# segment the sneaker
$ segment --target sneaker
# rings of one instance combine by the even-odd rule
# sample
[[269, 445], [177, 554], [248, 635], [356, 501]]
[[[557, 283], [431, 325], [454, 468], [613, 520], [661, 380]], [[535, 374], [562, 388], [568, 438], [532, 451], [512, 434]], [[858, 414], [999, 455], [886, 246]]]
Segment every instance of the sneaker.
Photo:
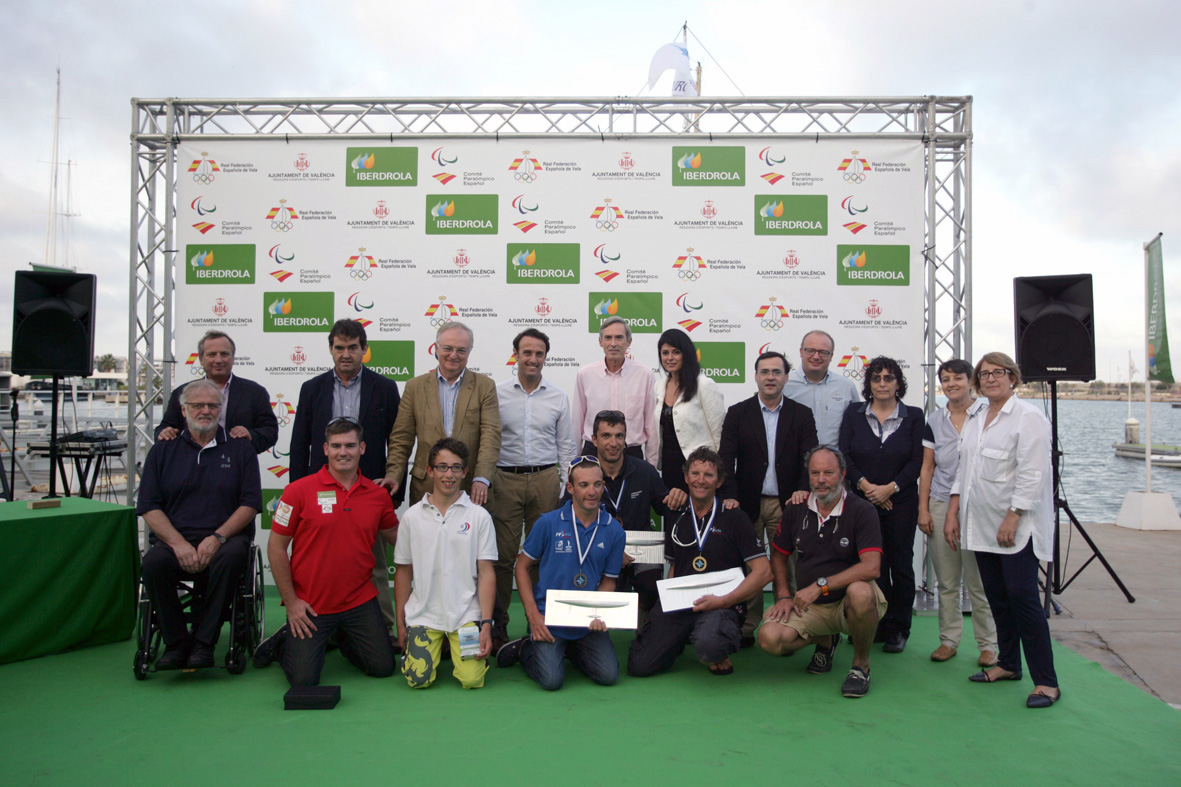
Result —
[[826, 647], [817, 645], [810, 662], [806, 668], [807, 672], [813, 674], [823, 674], [829, 672], [833, 666], [833, 657], [837, 648], [841, 641], [841, 636], [838, 632], [831, 636], [831, 644]]
[[505, 644], [496, 651], [496, 658], [498, 667], [505, 668], [515, 666], [520, 660], [520, 656], [524, 646], [529, 641], [530, 637], [523, 637], [518, 639], [510, 641]]
[[843, 696], [847, 698], [859, 698], [864, 696], [868, 693], [870, 676], [868, 671], [854, 665], [850, 670], [841, 688]]
[[214, 666], [214, 646], [199, 642], [194, 643], [186, 665], [186, 669], [197, 669], [210, 668]]
[[285, 623], [273, 634], [259, 644], [253, 655], [253, 666], [257, 669], [264, 669], [281, 657], [282, 649], [285, 639], [289, 632], [289, 626]]

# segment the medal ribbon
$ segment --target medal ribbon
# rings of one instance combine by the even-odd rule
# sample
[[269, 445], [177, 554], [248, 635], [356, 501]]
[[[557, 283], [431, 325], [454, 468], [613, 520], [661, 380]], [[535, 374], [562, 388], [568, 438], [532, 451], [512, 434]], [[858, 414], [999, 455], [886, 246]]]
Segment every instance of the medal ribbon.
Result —
[[597, 520], [594, 530], [588, 542], [588, 545], [585, 551], [582, 549], [578, 534], [581, 525], [575, 518], [574, 525], [574, 531], [577, 549], [579, 556], [579, 569], [581, 573], [582, 566], [592, 547], [599, 525]]
[[709, 519], [704, 523], [704, 529], [698, 528], [698, 519], [694, 510], [693, 513], [693, 518], [695, 534], [699, 553], [703, 551], [706, 542], [710, 534], [713, 522], [716, 516], [717, 506], [717, 498], [715, 497], [713, 501], [713, 505]]
[[622, 479], [620, 489], [618, 495], [613, 499], [608, 492], [606, 496], [608, 501], [611, 505], [613, 510], [612, 512], [615, 517], [619, 517], [620, 504], [621, 504], [626, 488], [626, 478]]

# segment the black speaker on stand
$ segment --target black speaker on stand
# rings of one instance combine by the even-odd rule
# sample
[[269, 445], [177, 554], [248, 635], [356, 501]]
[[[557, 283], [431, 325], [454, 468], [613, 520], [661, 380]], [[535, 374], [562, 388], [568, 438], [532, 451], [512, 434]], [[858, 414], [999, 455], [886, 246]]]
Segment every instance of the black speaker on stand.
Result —
[[53, 395], [51, 413], [50, 497], [56, 497], [58, 394], [59, 379], [64, 376], [90, 377], [93, 372], [96, 277], [91, 274], [51, 271], [17, 271], [15, 275], [12, 350], [12, 372], [23, 375], [48, 375], [53, 377]]
[[[1014, 316], [1016, 359], [1023, 381], [1049, 381], [1051, 397], [1052, 463], [1054, 514], [1055, 523], [1052, 576], [1047, 572], [1045, 603], [1047, 616], [1052, 605], [1056, 611], [1061, 612], [1050, 593], [1061, 594], [1094, 559], [1099, 560], [1131, 604], [1135, 600], [1061, 496], [1060, 460], [1062, 455], [1058, 435], [1057, 384], [1058, 380], [1089, 381], [1095, 379], [1095, 355], [1092, 275], [1088, 274], [1036, 277], [1019, 277], [1014, 279]], [[1062, 582], [1059, 523], [1062, 511], [1091, 548], [1093, 553], [1068, 580]]]

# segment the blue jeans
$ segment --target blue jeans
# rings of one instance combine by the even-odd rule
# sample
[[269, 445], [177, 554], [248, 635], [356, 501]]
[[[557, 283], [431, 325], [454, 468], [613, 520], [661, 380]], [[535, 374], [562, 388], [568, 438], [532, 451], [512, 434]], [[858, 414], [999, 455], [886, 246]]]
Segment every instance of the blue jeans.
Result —
[[619, 666], [613, 643], [607, 632], [593, 631], [581, 638], [570, 640], [555, 636], [552, 643], [531, 640], [525, 643], [521, 653], [521, 661], [526, 674], [545, 689], [552, 691], [562, 688], [565, 676], [564, 656], [569, 656], [571, 663], [594, 682], [600, 685], [611, 685], [617, 681]]
[[281, 646], [281, 665], [291, 686], [318, 686], [329, 639], [335, 632], [338, 636], [342, 655], [365, 674], [374, 677], [389, 677], [395, 669], [395, 659], [389, 636], [378, 601], [374, 598], [354, 608], [337, 613], [319, 615], [313, 618], [316, 629], [309, 638], [298, 639], [288, 631]]

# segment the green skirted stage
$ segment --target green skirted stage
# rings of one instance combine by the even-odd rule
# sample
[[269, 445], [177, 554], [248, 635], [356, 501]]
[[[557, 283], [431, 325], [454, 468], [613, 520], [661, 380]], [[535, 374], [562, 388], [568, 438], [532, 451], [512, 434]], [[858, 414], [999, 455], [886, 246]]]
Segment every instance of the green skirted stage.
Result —
[[[405, 783], [586, 784], [764, 784], [777, 783], [954, 785], [958, 784], [1181, 785], [1181, 713], [1061, 646], [1054, 649], [1064, 699], [1047, 711], [1024, 708], [1031, 682], [969, 683], [976, 656], [970, 645], [948, 663], [927, 660], [938, 639], [935, 617], [916, 618], [909, 649], [899, 656], [873, 651], [871, 693], [860, 700], [844, 699], [837, 691], [853, 655], [847, 644], [838, 649], [834, 671], [822, 677], [804, 673], [811, 650], [780, 659], [751, 649], [736, 655], [734, 675], [714, 678], [686, 652], [672, 672], [643, 680], [623, 676], [615, 687], [597, 687], [571, 669], [564, 690], [543, 692], [518, 668], [490, 669], [485, 689], [464, 692], [445, 670], [431, 690], [411, 691], [398, 674], [382, 681], [363, 677], [337, 653], [330, 653], [322, 682], [342, 685], [342, 701], [331, 711], [283, 711], [284, 677], [278, 665], [234, 677], [221, 668], [194, 674], [153, 673], [142, 683], [132, 677], [133, 642], [129, 640], [0, 666], [0, 766], [3, 784], [256, 783]], [[268, 598], [268, 631], [282, 621], [282, 611], [272, 588]], [[630, 633], [614, 635], [623, 664]], [[515, 604], [513, 630], [523, 625], [523, 612]], [[217, 652], [220, 664], [228, 630]]]

